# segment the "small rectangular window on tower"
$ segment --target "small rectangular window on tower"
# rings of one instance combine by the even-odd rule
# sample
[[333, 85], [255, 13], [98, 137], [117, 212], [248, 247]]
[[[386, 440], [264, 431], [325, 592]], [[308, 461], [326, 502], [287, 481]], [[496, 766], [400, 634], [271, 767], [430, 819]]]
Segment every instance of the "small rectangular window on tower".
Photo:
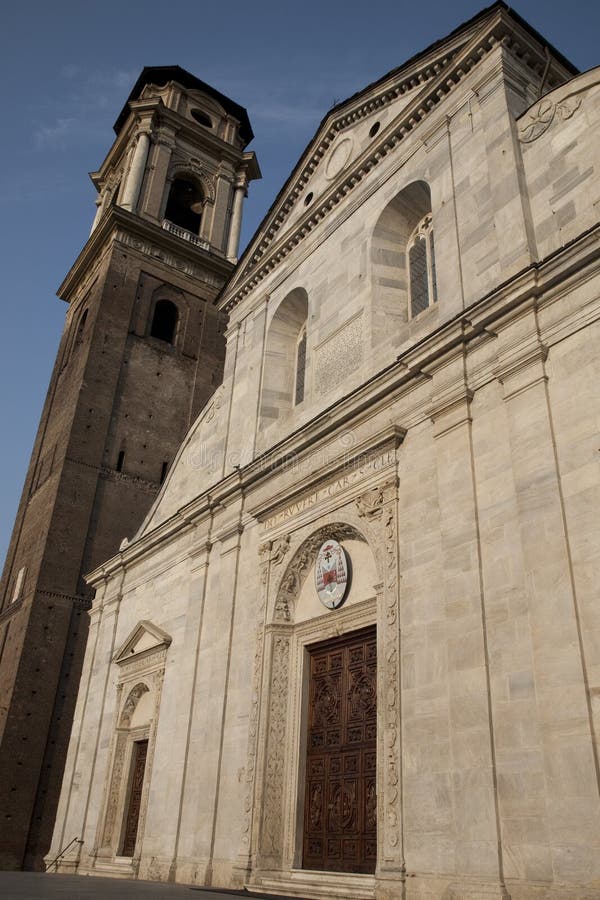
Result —
[[27, 568], [23, 566], [18, 572], [11, 601], [13, 603], [21, 599], [23, 595], [24, 591], [24, 585]]
[[168, 461], [163, 461], [161, 470], [160, 483], [161, 484], [163, 484], [165, 480], [168, 471], [169, 465]]
[[116, 468], [117, 472], [122, 472], [125, 456], [125, 451], [121, 450], [119, 453]]

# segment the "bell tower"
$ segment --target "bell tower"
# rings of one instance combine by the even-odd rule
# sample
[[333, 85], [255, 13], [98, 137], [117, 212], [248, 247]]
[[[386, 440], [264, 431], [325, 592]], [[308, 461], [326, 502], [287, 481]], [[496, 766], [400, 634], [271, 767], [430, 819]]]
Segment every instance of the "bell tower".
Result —
[[244, 150], [253, 136], [246, 110], [178, 66], [144, 68], [115, 124], [116, 139], [100, 169], [91, 175], [99, 195], [91, 235], [58, 292], [68, 304], [66, 321], [26, 479], [0, 586], [0, 831], [0, 868], [39, 868], [50, 842], [87, 634], [87, 611], [91, 597], [83, 575], [117, 552], [121, 541], [136, 532], [157, 493], [187, 429], [220, 383], [224, 356], [224, 322], [213, 302], [236, 263], [243, 203], [249, 181], [261, 176], [254, 153]]

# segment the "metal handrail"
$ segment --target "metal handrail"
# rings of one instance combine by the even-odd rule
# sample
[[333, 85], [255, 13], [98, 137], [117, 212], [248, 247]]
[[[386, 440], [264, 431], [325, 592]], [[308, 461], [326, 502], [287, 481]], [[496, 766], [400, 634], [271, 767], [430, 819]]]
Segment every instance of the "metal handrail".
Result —
[[62, 849], [54, 860], [46, 866], [45, 872], [49, 872], [53, 865], [57, 865], [61, 858], [74, 843], [79, 843], [80, 845], [85, 842], [81, 839], [75, 837]]

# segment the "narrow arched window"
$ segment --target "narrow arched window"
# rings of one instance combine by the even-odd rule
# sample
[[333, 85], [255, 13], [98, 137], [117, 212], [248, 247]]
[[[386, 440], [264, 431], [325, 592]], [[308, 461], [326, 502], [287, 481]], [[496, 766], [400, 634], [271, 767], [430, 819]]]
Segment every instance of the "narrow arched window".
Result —
[[79, 346], [83, 341], [83, 339], [88, 312], [88, 309], [85, 309], [81, 317], [79, 322], [75, 339], [75, 347]]
[[296, 351], [295, 391], [295, 395], [294, 404], [297, 405], [303, 402], [304, 398], [306, 366], [306, 327], [304, 327], [298, 339]]
[[431, 215], [426, 215], [419, 223], [409, 239], [407, 247], [409, 283], [409, 300], [410, 314], [413, 318], [437, 301], [437, 292], [433, 232]]
[[184, 178], [176, 178], [173, 182], [170, 189], [165, 214], [165, 219], [196, 235], [199, 235], [203, 205], [203, 196], [199, 187], [191, 180]]
[[265, 345], [265, 354], [261, 392], [260, 419], [261, 427], [265, 428], [274, 421], [285, 416], [305, 401], [310, 390], [309, 374], [307, 370], [307, 348], [308, 298], [305, 288], [298, 287], [290, 291], [276, 307], [267, 330]]
[[178, 313], [177, 306], [172, 302], [163, 298], [157, 302], [155, 306], [150, 332], [151, 336], [168, 343], [172, 344], [174, 341], [178, 319]]

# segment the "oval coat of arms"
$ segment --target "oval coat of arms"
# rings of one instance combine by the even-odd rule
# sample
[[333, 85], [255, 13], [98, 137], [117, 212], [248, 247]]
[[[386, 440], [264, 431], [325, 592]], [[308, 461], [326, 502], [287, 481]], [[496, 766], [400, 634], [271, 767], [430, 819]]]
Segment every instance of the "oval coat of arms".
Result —
[[343, 602], [348, 586], [348, 566], [345, 551], [336, 540], [329, 540], [322, 544], [317, 555], [315, 566], [315, 579], [316, 589], [320, 600], [329, 609], [337, 608]]

